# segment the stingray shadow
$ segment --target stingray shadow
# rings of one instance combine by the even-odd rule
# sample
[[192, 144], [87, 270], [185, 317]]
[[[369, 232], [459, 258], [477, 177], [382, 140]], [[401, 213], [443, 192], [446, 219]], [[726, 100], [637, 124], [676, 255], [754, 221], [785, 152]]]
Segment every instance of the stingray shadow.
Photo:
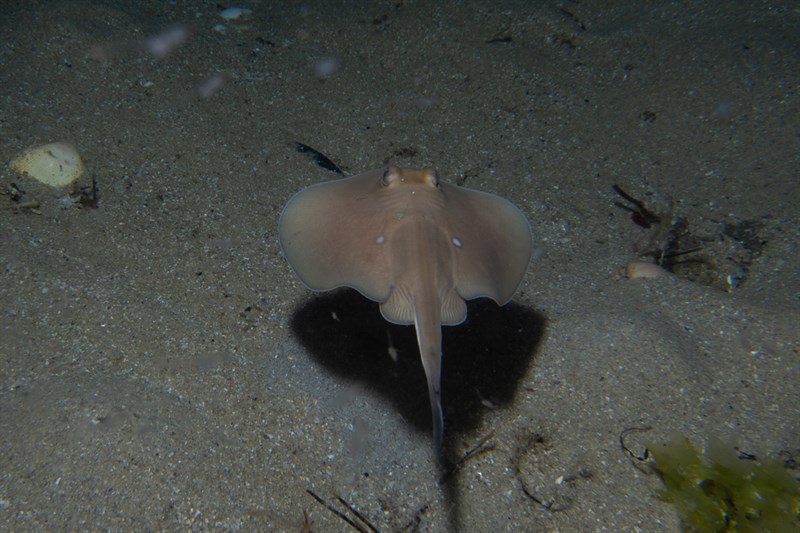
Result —
[[[426, 382], [413, 326], [399, 326], [388, 323], [382, 317], [377, 305], [349, 288], [316, 295], [293, 313], [290, 322], [292, 332], [320, 366], [343, 379], [358, 383], [389, 401], [397, 411], [420, 431], [432, 432], [432, 423]], [[443, 353], [442, 390], [445, 419], [445, 447], [453, 443], [453, 435], [473, 429], [487, 405], [503, 406], [511, 402], [541, 340], [545, 324], [545, 318], [531, 309], [512, 302], [501, 308], [488, 299], [468, 302], [468, 320], [460, 326], [443, 327]], [[397, 352], [396, 363], [389, 355], [391, 345]]]

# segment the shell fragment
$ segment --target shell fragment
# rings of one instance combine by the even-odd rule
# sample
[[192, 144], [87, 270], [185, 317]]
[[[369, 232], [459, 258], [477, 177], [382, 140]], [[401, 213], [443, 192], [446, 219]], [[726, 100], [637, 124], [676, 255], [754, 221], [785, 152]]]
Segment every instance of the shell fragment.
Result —
[[62, 187], [68, 185], [81, 177], [85, 170], [84, 164], [75, 148], [67, 143], [57, 142], [29, 149], [11, 162], [11, 168], [20, 174], [26, 174], [43, 183], [53, 187]]

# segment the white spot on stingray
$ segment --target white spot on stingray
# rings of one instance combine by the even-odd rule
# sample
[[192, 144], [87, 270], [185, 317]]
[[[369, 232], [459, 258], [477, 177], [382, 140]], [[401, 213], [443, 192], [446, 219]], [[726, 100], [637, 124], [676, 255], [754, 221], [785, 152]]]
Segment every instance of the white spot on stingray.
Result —
[[375, 242], [378, 244], [383, 244], [385, 241], [385, 237], [384, 235], [380, 235], [376, 240]]
[[458, 238], [454, 237], [452, 239], [452, 243], [457, 247], [462, 247], [462, 243]]

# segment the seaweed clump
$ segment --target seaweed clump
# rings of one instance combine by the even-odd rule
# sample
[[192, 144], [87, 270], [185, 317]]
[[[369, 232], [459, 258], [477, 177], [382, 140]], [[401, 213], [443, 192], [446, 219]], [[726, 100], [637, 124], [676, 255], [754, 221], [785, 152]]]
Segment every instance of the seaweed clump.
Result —
[[705, 455], [700, 455], [687, 438], [676, 434], [669, 443], [648, 447], [655, 461], [655, 466], [667, 489], [660, 494], [662, 498], [676, 507], [686, 528], [691, 531], [712, 532], [739, 531], [761, 531], [770, 532], [800, 531], [800, 482], [791, 475], [777, 459], [770, 458], [758, 463], [752, 455], [741, 458], [731, 449], [715, 439], [711, 440]]

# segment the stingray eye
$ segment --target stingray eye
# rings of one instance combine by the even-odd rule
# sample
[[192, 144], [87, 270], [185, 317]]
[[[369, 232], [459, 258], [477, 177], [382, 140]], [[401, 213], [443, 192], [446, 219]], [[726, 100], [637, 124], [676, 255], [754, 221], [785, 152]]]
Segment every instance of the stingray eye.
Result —
[[431, 185], [438, 189], [441, 187], [440, 182], [439, 175], [437, 171], [436, 170], [432, 170], [428, 175], [428, 179]]
[[391, 177], [391, 171], [390, 169], [386, 169], [383, 174], [381, 180], [381, 184], [384, 188], [385, 187], [389, 186]]
[[397, 167], [391, 166], [385, 170], [381, 179], [381, 186], [387, 187], [391, 185], [399, 179], [399, 173]]

